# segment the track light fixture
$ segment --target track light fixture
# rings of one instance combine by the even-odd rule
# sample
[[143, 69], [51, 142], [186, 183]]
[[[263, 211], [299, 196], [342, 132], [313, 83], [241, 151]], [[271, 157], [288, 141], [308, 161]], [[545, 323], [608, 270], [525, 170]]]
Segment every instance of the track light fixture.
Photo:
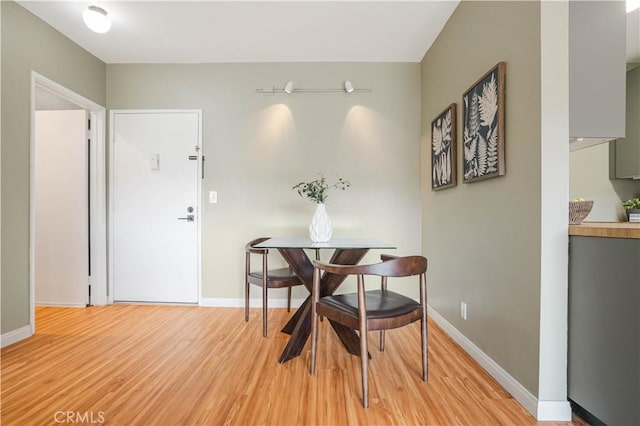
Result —
[[320, 93], [331, 92], [353, 93], [354, 92], [371, 92], [371, 89], [356, 89], [350, 80], [345, 80], [341, 88], [320, 88], [316, 89], [312, 88], [294, 88], [294, 84], [291, 80], [286, 83], [282, 89], [271, 86], [256, 89], [256, 93], [270, 94], [274, 94], [274, 92], [282, 92], [288, 94], [294, 93], [316, 92]]
[[351, 93], [355, 91], [353, 84], [350, 80], [346, 80], [344, 83], [344, 89], [347, 93]]
[[292, 81], [288, 81], [285, 85], [283, 89], [284, 92], [288, 94], [291, 94], [293, 91], [293, 83]]

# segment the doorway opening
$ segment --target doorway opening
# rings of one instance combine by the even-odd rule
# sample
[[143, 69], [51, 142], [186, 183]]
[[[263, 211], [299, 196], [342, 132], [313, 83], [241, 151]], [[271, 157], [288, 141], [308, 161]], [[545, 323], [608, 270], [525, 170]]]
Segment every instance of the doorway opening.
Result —
[[30, 318], [31, 332], [35, 333], [35, 303], [47, 305], [86, 306], [89, 302], [93, 305], [106, 305], [108, 298], [106, 271], [106, 184], [105, 161], [105, 108], [36, 72], [31, 73], [30, 204]]

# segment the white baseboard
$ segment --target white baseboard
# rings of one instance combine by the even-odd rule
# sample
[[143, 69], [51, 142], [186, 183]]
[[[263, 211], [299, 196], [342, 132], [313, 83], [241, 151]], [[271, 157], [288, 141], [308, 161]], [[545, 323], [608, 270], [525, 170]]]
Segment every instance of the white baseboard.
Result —
[[31, 326], [28, 325], [6, 333], [0, 336], [0, 347], [3, 348], [10, 345], [18, 342], [32, 336]]
[[[244, 298], [209, 298], [201, 297], [199, 304], [200, 306], [211, 307], [244, 307]], [[276, 298], [268, 298], [268, 308], [286, 308], [287, 304], [287, 299], [283, 298], [280, 299]], [[262, 299], [255, 298], [251, 298], [249, 304], [250, 308], [262, 308]], [[291, 308], [297, 308], [301, 306], [305, 299], [292, 299], [291, 304]]]
[[538, 408], [536, 417], [538, 421], [571, 421], [572, 417], [572, 410], [569, 401], [538, 401]]
[[480, 349], [470, 340], [430, 306], [428, 306], [428, 313], [435, 322], [478, 363], [526, 409], [531, 414], [539, 421], [571, 421], [571, 409], [568, 401], [538, 401], [536, 397], [514, 378]]
[[46, 302], [38, 302], [36, 301], [35, 305], [37, 306], [50, 307], [60, 307], [67, 308], [71, 307], [76, 308], [86, 308], [86, 304], [72, 304], [68, 303]]

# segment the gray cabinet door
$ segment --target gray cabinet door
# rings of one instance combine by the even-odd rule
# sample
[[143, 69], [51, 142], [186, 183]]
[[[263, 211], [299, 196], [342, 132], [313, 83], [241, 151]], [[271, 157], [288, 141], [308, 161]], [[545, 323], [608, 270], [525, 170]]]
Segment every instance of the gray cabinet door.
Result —
[[626, 62], [626, 24], [625, 1], [569, 1], [569, 42], [570, 138], [602, 138], [614, 139], [625, 136], [625, 84]]
[[570, 241], [569, 290], [569, 326], [568, 393], [571, 400], [608, 425], [640, 425], [640, 302], [640, 240], [572, 236]]

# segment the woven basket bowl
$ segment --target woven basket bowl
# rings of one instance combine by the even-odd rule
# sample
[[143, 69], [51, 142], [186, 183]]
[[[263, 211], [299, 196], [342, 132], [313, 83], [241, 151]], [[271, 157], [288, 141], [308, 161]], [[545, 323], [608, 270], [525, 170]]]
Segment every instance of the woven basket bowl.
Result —
[[569, 201], [569, 224], [580, 224], [587, 216], [590, 212], [593, 206], [593, 201]]

